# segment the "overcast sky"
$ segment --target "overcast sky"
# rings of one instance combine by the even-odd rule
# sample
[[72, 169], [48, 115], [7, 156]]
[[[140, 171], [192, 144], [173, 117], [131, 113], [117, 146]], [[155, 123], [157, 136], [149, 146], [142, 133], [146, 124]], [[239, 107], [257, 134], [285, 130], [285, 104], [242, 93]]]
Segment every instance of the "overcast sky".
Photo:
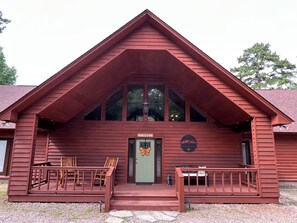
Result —
[[237, 65], [237, 58], [242, 54], [244, 49], [250, 47], [257, 42], [270, 43], [272, 50], [277, 52], [283, 59], [287, 58], [290, 62], [297, 64], [297, 0], [195, 0], [191, 1], [183, 0], [117, 0], [11, 0], [0, 0], [0, 10], [5, 18], [9, 18], [11, 22], [0, 36], [0, 46], [4, 47], [4, 52], [8, 65], [16, 67], [18, 76], [17, 85], [38, 85], [57, 72], [146, 9], [150, 10], [161, 19], [228, 70]]

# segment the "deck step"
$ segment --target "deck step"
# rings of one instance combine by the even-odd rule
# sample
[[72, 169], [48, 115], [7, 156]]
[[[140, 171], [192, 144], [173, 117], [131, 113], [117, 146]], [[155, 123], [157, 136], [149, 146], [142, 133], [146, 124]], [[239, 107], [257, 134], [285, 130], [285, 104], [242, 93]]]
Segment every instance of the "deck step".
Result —
[[143, 201], [143, 200], [150, 201], [156, 201], [160, 200], [165, 201], [177, 201], [177, 196], [175, 195], [158, 196], [156, 195], [139, 195], [137, 196], [128, 194], [126, 195], [116, 195], [116, 193], [113, 197], [113, 200], [126, 200]]
[[175, 200], [141, 200], [143, 199], [138, 200], [132, 199], [134, 200], [118, 200], [112, 199], [111, 202], [111, 210], [163, 210], [178, 211], [179, 209], [179, 203], [177, 199]]

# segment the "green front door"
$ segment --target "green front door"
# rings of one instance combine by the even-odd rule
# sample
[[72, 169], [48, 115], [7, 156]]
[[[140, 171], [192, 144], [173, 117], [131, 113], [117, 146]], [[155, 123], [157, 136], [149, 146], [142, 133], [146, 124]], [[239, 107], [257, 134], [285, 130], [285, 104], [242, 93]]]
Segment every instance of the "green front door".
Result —
[[136, 177], [135, 179], [136, 183], [154, 183], [155, 181], [155, 141], [152, 139], [137, 139], [136, 142]]

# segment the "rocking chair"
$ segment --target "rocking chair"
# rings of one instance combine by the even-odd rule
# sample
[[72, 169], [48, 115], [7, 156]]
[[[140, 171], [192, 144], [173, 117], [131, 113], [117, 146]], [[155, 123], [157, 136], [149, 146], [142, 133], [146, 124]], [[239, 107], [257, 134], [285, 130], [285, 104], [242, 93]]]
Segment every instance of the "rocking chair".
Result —
[[[94, 184], [97, 185], [106, 185], [106, 176], [107, 170], [96, 170], [95, 174], [94, 175]], [[114, 167], [116, 171], [116, 168], [118, 163], [119, 157], [107, 157], [105, 162], [104, 167]], [[99, 182], [99, 183], [96, 182], [100, 181]]]
[[[68, 179], [68, 177], [73, 177], [74, 181], [75, 184], [76, 182], [76, 185], [79, 185], [79, 171], [77, 170], [64, 170], [64, 169], [60, 171], [60, 183], [61, 187], [64, 187], [66, 179]], [[61, 167], [76, 167], [77, 165], [77, 161], [76, 157], [67, 157], [63, 156], [62, 158], [61, 156]]]

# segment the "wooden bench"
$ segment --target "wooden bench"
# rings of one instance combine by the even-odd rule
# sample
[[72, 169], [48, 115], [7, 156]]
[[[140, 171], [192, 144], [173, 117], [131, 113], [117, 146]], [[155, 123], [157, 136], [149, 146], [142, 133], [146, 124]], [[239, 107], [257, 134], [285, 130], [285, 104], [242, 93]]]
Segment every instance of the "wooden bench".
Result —
[[[190, 185], [196, 185], [197, 183], [197, 174], [198, 176], [198, 181], [199, 185], [205, 185], [207, 181], [207, 185], [209, 185], [208, 175], [207, 172], [203, 171], [199, 171], [197, 172], [183, 172], [184, 180], [184, 184], [187, 185], [188, 185], [188, 181], [189, 181], [188, 177], [190, 177]], [[206, 168], [206, 166], [180, 166], [178, 167], [191, 168]]]

